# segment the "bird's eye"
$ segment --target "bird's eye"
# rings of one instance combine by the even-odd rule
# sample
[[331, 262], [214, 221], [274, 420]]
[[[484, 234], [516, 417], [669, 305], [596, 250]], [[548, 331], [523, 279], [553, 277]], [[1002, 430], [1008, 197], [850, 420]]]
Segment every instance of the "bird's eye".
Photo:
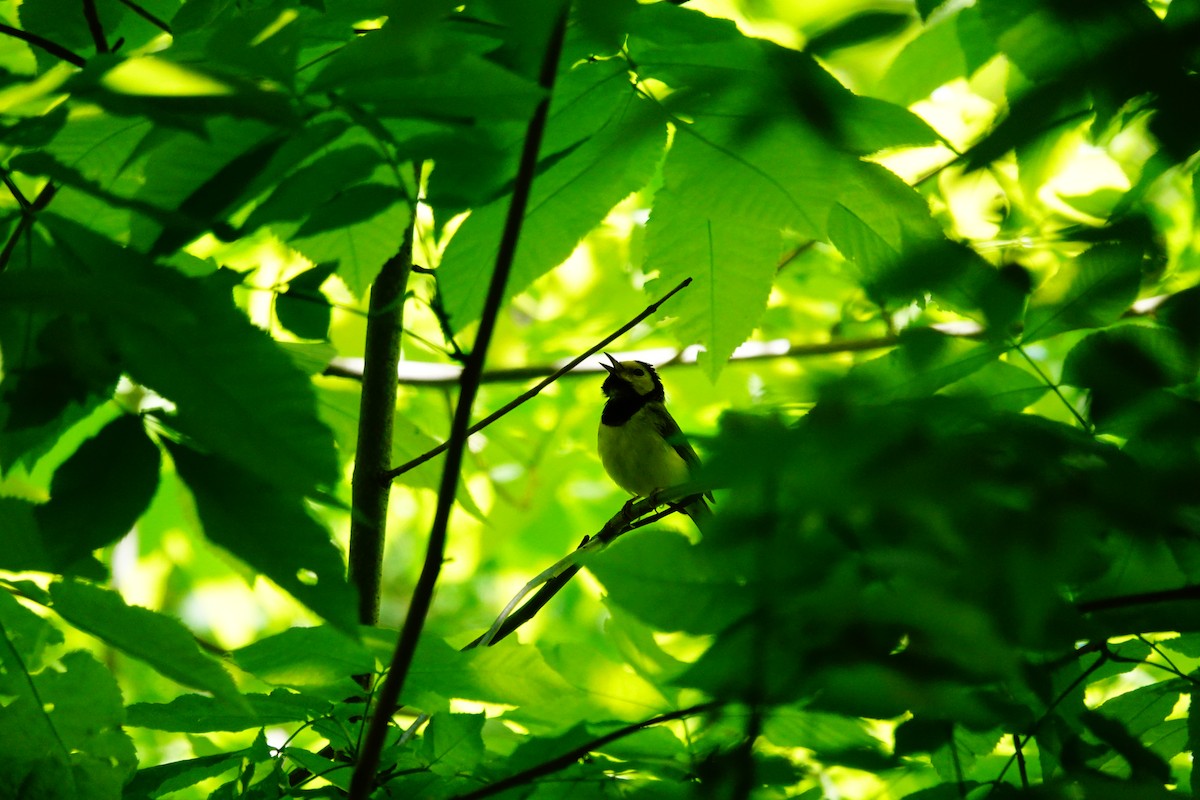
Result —
[[639, 368], [632, 371], [632, 374], [639, 377], [645, 375], [644, 370], [643, 370]]

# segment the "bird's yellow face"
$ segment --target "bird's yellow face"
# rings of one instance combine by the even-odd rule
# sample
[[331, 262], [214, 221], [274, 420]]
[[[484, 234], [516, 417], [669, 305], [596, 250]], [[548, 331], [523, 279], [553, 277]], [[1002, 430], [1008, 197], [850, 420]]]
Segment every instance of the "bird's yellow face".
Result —
[[632, 396], [643, 397], [663, 392], [662, 385], [654, 369], [648, 364], [638, 361], [630, 361], [618, 362], [610, 355], [605, 353], [610, 363], [601, 365], [610, 373], [603, 385], [604, 394], [608, 397]]

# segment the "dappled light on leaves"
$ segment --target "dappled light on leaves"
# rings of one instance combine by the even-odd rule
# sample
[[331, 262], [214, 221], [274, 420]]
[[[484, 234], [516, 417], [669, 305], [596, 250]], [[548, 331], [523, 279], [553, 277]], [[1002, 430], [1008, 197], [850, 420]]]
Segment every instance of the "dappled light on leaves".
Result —
[[[480, 797], [1067, 799], [1188, 797], [1200, 792], [1193, 756], [1200, 744], [1200, 244], [1196, 234], [1200, 17], [1195, 0], [921, 0], [897, 4], [771, 0], [550, 0], [393, 3], [24, 0], [0, 24], [0, 796], [97, 798]], [[658, 369], [672, 414], [702, 459], [690, 483], [632, 499], [608, 480], [596, 452], [605, 351]], [[714, 516], [702, 535], [675, 506], [711, 490]]]

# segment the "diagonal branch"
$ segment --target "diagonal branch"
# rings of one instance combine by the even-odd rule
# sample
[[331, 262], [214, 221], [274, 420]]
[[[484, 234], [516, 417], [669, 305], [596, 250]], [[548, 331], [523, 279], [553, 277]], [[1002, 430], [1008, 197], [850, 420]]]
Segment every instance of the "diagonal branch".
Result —
[[566, 33], [568, 3], [562, 2], [545, 50], [538, 81], [545, 93], [529, 123], [506, 220], [474, 346], [465, 366], [425, 560], [386, 676], [380, 689], [363, 745], [358, 755], [350, 788], [350, 800], [366, 800], [371, 794], [390, 720], [397, 706], [430, 606], [444, 556], [449, 516], [454, 503], [473, 402], [477, 394], [489, 344], [503, 300], [508, 277], [514, 260], [547, 119], [551, 96]]
[[86, 59], [63, 46], [41, 36], [14, 27], [0, 22], [0, 33], [19, 39], [77, 67], [82, 67], [86, 65]]
[[[653, 498], [641, 498], [629, 504], [608, 520], [596, 534], [585, 537], [576, 549], [527, 583], [499, 615], [489, 630], [462, 648], [468, 650], [480, 646], [491, 646], [509, 635], [536, 615], [581, 569], [581, 556], [605, 547], [621, 535], [654, 522], [679, 510], [685, 501], [696, 496], [699, 488], [693, 484], [684, 484], [659, 493]], [[538, 586], [542, 587], [537, 594], [514, 611], [516, 605]], [[668, 506], [665, 510], [643, 517], [664, 503]]]
[[[620, 328], [533, 387], [504, 406], [468, 428], [466, 432], [468, 436], [475, 433], [491, 424], [535, 396], [560, 377], [569, 372], [585, 360], [651, 315], [664, 303], [675, 294], [690, 284], [692, 278], [687, 278], [673, 289]], [[448, 448], [450, 442], [446, 442], [386, 473], [385, 480], [390, 482], [400, 475], [422, 464], [443, 452]]]
[[44, 209], [55, 196], [57, 189], [52, 183], [47, 183], [29, 207], [22, 207], [22, 215], [0, 253], [0, 273], [7, 268], [17, 244], [30, 228], [37, 212]]
[[683, 719], [717, 709], [720, 705], [715, 702], [708, 702], [667, 713], [625, 726], [540, 764], [481, 788], [464, 794], [455, 796], [453, 800], [480, 800], [519, 786], [523, 786], [541, 777], [552, 774], [566, 768], [601, 747], [649, 727], [671, 721]]
[[151, 24], [166, 33], [171, 35], [172, 31], [168, 23], [165, 22], [146, 9], [131, 0], [117, 0], [122, 4]]

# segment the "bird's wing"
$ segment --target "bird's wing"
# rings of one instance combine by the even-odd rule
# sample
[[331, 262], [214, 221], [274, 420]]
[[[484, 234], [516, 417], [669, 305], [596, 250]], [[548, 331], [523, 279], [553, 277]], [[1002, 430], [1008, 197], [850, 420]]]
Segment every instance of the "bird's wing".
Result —
[[[700, 459], [673, 418], [664, 406], [660, 404], [653, 404], [647, 408], [651, 410], [655, 427], [658, 432], [674, 449], [688, 467], [689, 471], [694, 471], [700, 467]], [[711, 494], [706, 492], [705, 496], [711, 499]]]

